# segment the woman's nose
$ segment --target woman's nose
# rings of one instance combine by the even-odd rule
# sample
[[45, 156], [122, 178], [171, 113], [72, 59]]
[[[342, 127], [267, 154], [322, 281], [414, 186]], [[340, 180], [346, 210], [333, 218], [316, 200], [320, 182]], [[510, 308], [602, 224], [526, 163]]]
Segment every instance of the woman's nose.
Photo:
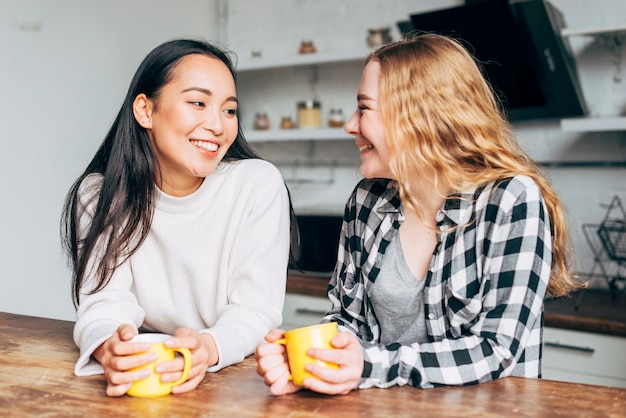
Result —
[[351, 116], [347, 122], [344, 127], [345, 132], [350, 135], [356, 136], [358, 133], [358, 125], [359, 127], [358, 119], [359, 117], [358, 112], [358, 108]]
[[207, 110], [205, 120], [202, 126], [203, 128], [212, 132], [216, 135], [220, 135], [223, 131], [224, 124], [222, 119], [223, 115], [221, 110]]

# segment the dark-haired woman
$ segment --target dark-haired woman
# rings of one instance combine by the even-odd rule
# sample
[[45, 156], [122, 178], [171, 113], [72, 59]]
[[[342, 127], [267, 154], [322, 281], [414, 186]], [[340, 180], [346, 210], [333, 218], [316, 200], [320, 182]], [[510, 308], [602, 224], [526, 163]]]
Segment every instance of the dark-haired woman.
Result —
[[[194, 362], [188, 380], [172, 391], [177, 394], [194, 389], [207, 373], [244, 360], [268, 331], [280, 324], [290, 243], [290, 200], [281, 175], [273, 165], [256, 157], [243, 138], [237, 116], [238, 105], [234, 69], [227, 53], [203, 41], [183, 39], [166, 42], [149, 53], [137, 70], [118, 115], [92, 161], [71, 188], [66, 199], [62, 221], [63, 241], [73, 269], [73, 295], [78, 314], [73, 336], [81, 352], [74, 371], [77, 375], [106, 374], [108, 396], [124, 395], [133, 381], [143, 378], [145, 371], [128, 371], [152, 360], [149, 355], [130, 356], [146, 350], [142, 344], [129, 342], [141, 329], [173, 335], [166, 345], [190, 348]], [[158, 365], [164, 382], [179, 379], [182, 369], [182, 359]]]

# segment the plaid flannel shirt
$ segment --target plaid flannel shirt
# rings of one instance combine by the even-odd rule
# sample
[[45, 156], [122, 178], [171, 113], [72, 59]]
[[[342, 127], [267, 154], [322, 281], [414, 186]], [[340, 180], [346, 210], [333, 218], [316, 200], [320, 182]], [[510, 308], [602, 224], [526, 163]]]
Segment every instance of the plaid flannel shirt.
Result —
[[382, 258], [388, 245], [404, 218], [395, 182], [388, 180], [362, 180], [356, 187], [346, 205], [336, 268], [329, 283], [328, 293], [333, 306], [322, 322], [337, 321], [341, 329], [353, 332], [362, 341], [364, 356], [364, 370], [358, 388], [383, 387], [405, 384], [425, 388], [443, 385], [464, 385], [475, 384], [507, 376], [540, 377], [543, 317], [543, 301], [551, 272], [552, 238], [546, 207], [538, 187], [533, 180], [525, 176], [516, 176], [475, 189], [454, 194], [437, 213], [438, 242], [432, 256], [424, 288], [425, 319], [429, 342], [406, 345], [396, 344], [384, 345], [379, 343], [380, 329], [369, 295], [378, 274]]

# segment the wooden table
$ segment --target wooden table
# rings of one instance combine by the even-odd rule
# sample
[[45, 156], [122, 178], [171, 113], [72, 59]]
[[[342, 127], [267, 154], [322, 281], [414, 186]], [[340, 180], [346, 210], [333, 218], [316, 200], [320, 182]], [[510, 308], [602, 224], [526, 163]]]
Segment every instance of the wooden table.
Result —
[[73, 376], [73, 367], [78, 354], [71, 337], [73, 323], [63, 321], [0, 313], [0, 416], [7, 417], [188, 417], [218, 416], [223, 417], [373, 417], [434, 416], [487, 417], [518, 416], [535, 417], [562, 416], [571, 417], [582, 416], [623, 417], [626, 412], [626, 389], [566, 383], [538, 379], [506, 378], [474, 386], [440, 388], [424, 390], [407, 387], [353, 391], [350, 395], [330, 397], [306, 391], [274, 398], [255, 371], [256, 365], [252, 357], [242, 363], [206, 376], [204, 382], [195, 390], [185, 394], [168, 396], [151, 400], [131, 397], [109, 398], [105, 396], [105, 381], [103, 376], [77, 377]]

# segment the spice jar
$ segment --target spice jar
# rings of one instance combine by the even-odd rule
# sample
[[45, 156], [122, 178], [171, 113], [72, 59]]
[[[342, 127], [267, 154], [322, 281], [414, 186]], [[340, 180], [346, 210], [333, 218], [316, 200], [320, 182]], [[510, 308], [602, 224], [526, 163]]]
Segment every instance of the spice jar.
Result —
[[264, 112], [258, 112], [255, 117], [254, 124], [254, 129], [257, 130], [265, 130], [269, 129], [270, 125], [270, 122], [268, 117], [266, 113]]
[[294, 124], [292, 119], [291, 116], [283, 116], [281, 119], [281, 123], [280, 125], [281, 129], [290, 129], [294, 128]]
[[300, 45], [299, 50], [299, 54], [306, 54], [315, 53], [317, 50], [312, 40], [303, 40]]
[[336, 108], [331, 108], [328, 119], [328, 126], [331, 127], [343, 127], [343, 126], [345, 122], [344, 116], [341, 108], [335, 109]]
[[392, 42], [391, 29], [390, 27], [376, 27], [368, 30], [368, 34], [366, 39], [368, 48], [374, 49], [389, 43]]
[[310, 99], [309, 100], [303, 101], [297, 103], [298, 115], [298, 127], [302, 129], [311, 128], [321, 128], [321, 107], [320, 102]]

